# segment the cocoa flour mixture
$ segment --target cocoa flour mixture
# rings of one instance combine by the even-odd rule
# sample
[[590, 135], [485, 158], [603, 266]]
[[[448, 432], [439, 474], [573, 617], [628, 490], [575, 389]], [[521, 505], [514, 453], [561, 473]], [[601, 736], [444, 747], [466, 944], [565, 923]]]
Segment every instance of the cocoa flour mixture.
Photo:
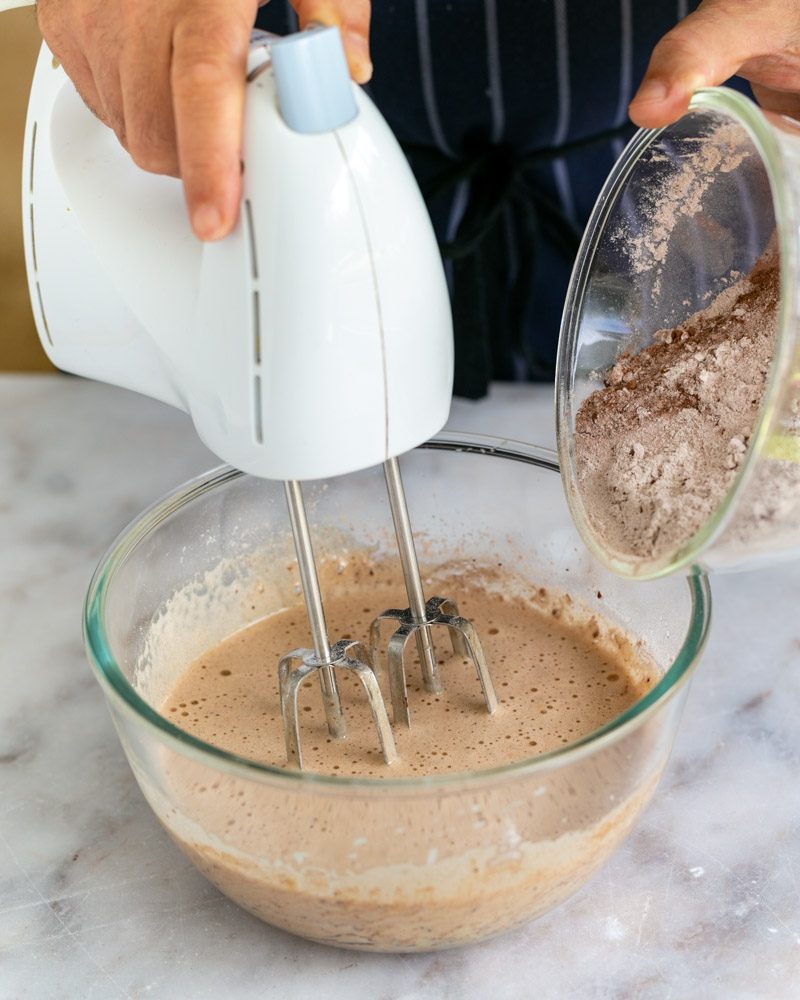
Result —
[[652, 560], [677, 549], [701, 527], [722, 501], [746, 452], [762, 400], [773, 352], [779, 300], [779, 272], [776, 255], [768, 252], [751, 273], [722, 292], [709, 306], [676, 328], [657, 332], [654, 343], [635, 356], [623, 355], [605, 376], [604, 386], [586, 399], [578, 410], [574, 437], [579, 484], [589, 519], [610, 550], [629, 556]]

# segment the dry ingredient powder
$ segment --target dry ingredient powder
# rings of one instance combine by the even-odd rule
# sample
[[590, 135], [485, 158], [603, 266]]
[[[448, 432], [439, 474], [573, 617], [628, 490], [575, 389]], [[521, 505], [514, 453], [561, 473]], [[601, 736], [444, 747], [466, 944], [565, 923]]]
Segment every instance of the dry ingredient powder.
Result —
[[[735, 122], [714, 123], [709, 130], [690, 139], [684, 138], [680, 146], [680, 155], [668, 155], [655, 144], [642, 159], [642, 167], [648, 167], [648, 184], [636, 190], [637, 218], [647, 220], [647, 225], [631, 231], [627, 218], [620, 219], [617, 230], [612, 234], [612, 241], [628, 258], [635, 274], [654, 273], [653, 295], [656, 300], [660, 292], [662, 271], [672, 239], [681, 220], [699, 218], [702, 225], [714, 226], [713, 219], [703, 215], [704, 198], [718, 175], [732, 173], [753, 153], [752, 144], [743, 129]], [[665, 172], [660, 177], [656, 171], [660, 165]]]
[[[651, 560], [678, 549], [700, 528], [722, 501], [744, 456], [762, 401], [774, 346], [780, 286], [776, 254], [768, 251], [749, 274], [719, 294], [710, 305], [675, 328], [656, 333], [654, 343], [637, 354], [622, 356], [604, 377], [604, 386], [585, 400], [576, 414], [575, 447], [579, 487], [591, 525], [613, 553]], [[784, 485], [793, 501], [800, 485], [795, 475]]]

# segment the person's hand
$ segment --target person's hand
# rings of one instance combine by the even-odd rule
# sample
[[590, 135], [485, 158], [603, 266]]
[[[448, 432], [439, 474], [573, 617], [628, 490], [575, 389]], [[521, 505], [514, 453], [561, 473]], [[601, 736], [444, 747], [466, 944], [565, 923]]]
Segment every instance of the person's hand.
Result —
[[[203, 240], [219, 239], [228, 233], [236, 221], [241, 191], [240, 172], [246, 61], [249, 37], [260, 0], [39, 0], [37, 8], [40, 27], [46, 42], [91, 110], [112, 129], [137, 164], [147, 171], [181, 176], [193, 230]], [[363, 83], [371, 76], [368, 42], [370, 0], [293, 0], [301, 28], [311, 23], [340, 26], [352, 76]]]
[[691, 95], [701, 87], [718, 85], [736, 73], [748, 79], [760, 104], [767, 109], [800, 117], [800, 2], [796, 0], [704, 0], [697, 9], [663, 37], [654, 49], [645, 77], [629, 108], [631, 119], [640, 127], [661, 127], [678, 119], [687, 109]]

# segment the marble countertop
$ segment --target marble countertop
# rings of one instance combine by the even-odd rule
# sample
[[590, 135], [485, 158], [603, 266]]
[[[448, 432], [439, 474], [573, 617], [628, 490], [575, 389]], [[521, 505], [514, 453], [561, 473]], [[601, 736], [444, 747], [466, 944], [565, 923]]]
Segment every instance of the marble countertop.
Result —
[[[154, 497], [216, 462], [198, 442], [186, 416], [131, 393], [62, 376], [1, 376], [0, 381], [0, 692], [0, 998], [215, 998], [429, 1000], [433, 998], [571, 1000], [795, 999], [800, 996], [800, 573], [797, 565], [713, 581], [715, 620], [711, 641], [695, 680], [671, 763], [654, 801], [631, 837], [593, 881], [553, 914], [485, 945], [428, 956], [379, 956], [332, 950], [275, 931], [239, 910], [200, 876], [161, 830], [135, 784], [82, 651], [79, 617], [86, 584], [103, 549], [120, 528]], [[455, 403], [450, 425], [550, 443], [552, 439], [551, 393], [542, 387], [508, 386], [480, 404]]]

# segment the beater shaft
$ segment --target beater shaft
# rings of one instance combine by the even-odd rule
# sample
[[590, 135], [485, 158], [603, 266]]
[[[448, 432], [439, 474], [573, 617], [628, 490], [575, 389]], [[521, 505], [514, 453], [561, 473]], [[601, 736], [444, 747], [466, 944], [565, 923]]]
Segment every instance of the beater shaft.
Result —
[[296, 649], [281, 658], [278, 671], [281, 709], [288, 762], [302, 769], [298, 696], [303, 682], [315, 672], [319, 673], [326, 718], [331, 738], [345, 737], [345, 725], [334, 670], [346, 670], [355, 674], [367, 697], [385, 763], [391, 764], [398, 758], [391, 727], [369, 652], [362, 644], [351, 640], [339, 640], [332, 647], [329, 641], [310, 533], [300, 484], [296, 481], [286, 481], [285, 490], [309, 625], [314, 643], [314, 649]]
[[492, 680], [477, 631], [471, 621], [459, 615], [455, 602], [445, 597], [435, 597], [425, 600], [398, 460], [392, 457], [384, 463], [384, 473], [409, 603], [408, 609], [390, 608], [378, 615], [371, 624], [369, 641], [371, 662], [377, 665], [382, 622], [390, 621], [398, 623], [387, 645], [387, 665], [392, 703], [394, 724], [410, 727], [410, 716], [404, 660], [404, 653], [413, 636], [417, 646], [424, 684], [427, 690], [438, 693], [442, 688], [431, 632], [433, 626], [443, 626], [448, 630], [455, 655], [472, 661], [479, 679], [487, 711], [491, 715], [496, 710], [497, 700]]
[[421, 626], [414, 631], [424, 685], [430, 692], [439, 693], [442, 689], [435, 652], [430, 629], [427, 624], [426, 604], [398, 459], [394, 457], [384, 462], [384, 472], [391, 511], [394, 524], [402, 570], [409, 603], [409, 610], [415, 624]]
[[331, 664], [331, 653], [313, 550], [300, 482], [292, 480], [284, 484], [307, 615], [316, 657], [323, 664], [319, 669], [319, 674], [325, 714], [330, 735], [334, 738], [345, 738], [346, 730], [335, 674]]

